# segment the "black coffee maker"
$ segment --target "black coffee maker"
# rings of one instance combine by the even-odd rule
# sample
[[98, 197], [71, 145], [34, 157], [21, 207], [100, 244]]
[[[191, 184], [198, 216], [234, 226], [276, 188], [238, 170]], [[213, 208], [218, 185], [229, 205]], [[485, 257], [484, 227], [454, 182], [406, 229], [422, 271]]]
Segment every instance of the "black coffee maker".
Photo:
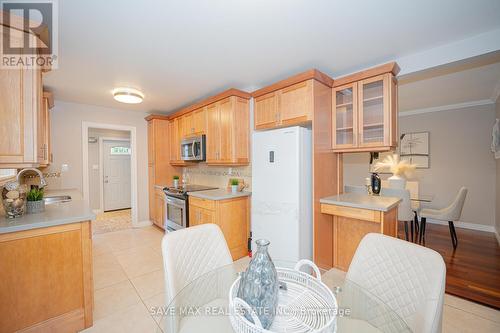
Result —
[[376, 173], [372, 173], [371, 178], [371, 190], [374, 195], [379, 195], [381, 190], [381, 180], [378, 174]]

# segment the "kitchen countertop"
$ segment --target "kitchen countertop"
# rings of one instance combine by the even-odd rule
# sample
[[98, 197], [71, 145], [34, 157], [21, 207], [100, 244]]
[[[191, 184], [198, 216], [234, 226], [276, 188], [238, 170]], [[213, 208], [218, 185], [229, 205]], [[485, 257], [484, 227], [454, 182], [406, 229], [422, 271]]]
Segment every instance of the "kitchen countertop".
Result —
[[388, 211], [395, 207], [400, 203], [401, 199], [396, 197], [376, 196], [353, 193], [347, 193], [343, 194], [327, 197], [320, 199], [320, 203], [324, 204], [328, 204], [349, 207], [364, 209], [387, 212]]
[[96, 216], [89, 207], [83, 200], [73, 200], [73, 201], [62, 203], [56, 203], [45, 206], [45, 212], [36, 214], [26, 214], [21, 217], [13, 219], [8, 219], [4, 216], [0, 217], [0, 234], [1, 234], [48, 227], [73, 223], [91, 220], [94, 220]]
[[44, 197], [56, 196], [67, 195], [71, 196], [72, 200], [82, 200], [83, 198], [82, 193], [77, 189], [54, 189], [46, 188], [44, 191]]
[[212, 189], [214, 190], [209, 190], [189, 192], [188, 193], [189, 196], [205, 199], [212, 200], [222, 200], [241, 197], [250, 196], [251, 192], [247, 191], [243, 191], [239, 192], [233, 194], [232, 192], [225, 189]]

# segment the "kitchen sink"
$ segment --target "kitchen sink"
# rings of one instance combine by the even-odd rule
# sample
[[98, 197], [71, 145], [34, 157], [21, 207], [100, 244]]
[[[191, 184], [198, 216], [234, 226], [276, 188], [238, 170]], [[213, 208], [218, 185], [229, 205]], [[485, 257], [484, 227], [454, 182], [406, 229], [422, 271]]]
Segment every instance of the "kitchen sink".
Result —
[[59, 203], [68, 202], [72, 200], [71, 196], [67, 195], [61, 195], [59, 196], [50, 196], [46, 197], [43, 199], [47, 205], [50, 204]]

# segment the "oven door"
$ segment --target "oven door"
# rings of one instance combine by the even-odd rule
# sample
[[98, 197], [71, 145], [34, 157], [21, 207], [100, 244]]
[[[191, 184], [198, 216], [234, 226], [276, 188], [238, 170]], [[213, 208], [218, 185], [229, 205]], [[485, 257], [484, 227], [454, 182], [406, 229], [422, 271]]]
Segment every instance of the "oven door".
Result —
[[177, 230], [182, 229], [187, 227], [187, 219], [186, 200], [181, 199], [173, 197], [166, 195], [165, 200], [165, 216], [166, 226], [168, 230]]

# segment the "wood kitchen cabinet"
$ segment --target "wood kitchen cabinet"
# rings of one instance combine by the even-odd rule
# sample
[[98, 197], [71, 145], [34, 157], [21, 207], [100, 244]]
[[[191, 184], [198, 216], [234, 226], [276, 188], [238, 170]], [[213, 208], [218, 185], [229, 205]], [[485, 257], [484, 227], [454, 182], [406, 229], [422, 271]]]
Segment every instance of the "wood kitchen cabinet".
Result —
[[[359, 80], [332, 87], [332, 147], [335, 152], [376, 151], [388, 151], [393, 149], [397, 146], [398, 138], [397, 81], [393, 72], [396, 68], [389, 66], [369, 74], [379, 74], [364, 78], [355, 74], [351, 77]], [[340, 83], [344, 83], [347, 79], [341, 79]], [[383, 70], [390, 70], [383, 74]]]
[[208, 223], [215, 223], [221, 228], [234, 261], [247, 255], [248, 249], [248, 243], [250, 220], [250, 202], [249, 197], [242, 197], [219, 200], [210, 200], [189, 196], [189, 226], [193, 226]]
[[37, 141], [38, 147], [38, 161], [40, 166], [45, 167], [49, 165], [52, 161], [52, 155], [50, 137], [50, 109], [54, 106], [52, 93], [44, 91], [42, 96], [42, 103], [38, 113]]
[[157, 186], [154, 189], [154, 198], [153, 203], [154, 207], [154, 211], [152, 215], [152, 222], [159, 227], [163, 229], [165, 229], [165, 195], [162, 188]]
[[189, 215], [189, 220], [190, 226], [194, 226], [209, 223], [215, 223], [215, 211], [193, 205], [190, 206]]
[[44, 143], [40, 141], [40, 137], [45, 131], [47, 125], [43, 116], [42, 99], [42, 71], [33, 69], [5, 69], [0, 71], [0, 131], [2, 134], [0, 138], [0, 167], [5, 168], [38, 167], [42, 160], [43, 155], [42, 148]]
[[245, 165], [249, 164], [249, 103], [248, 99], [232, 96], [207, 106], [206, 147], [206, 162], [210, 165]]
[[210, 165], [248, 165], [250, 160], [249, 153], [250, 149], [249, 142], [250, 129], [249, 124], [249, 101], [252, 95], [236, 89], [230, 89], [197, 103], [170, 116], [170, 164], [176, 166], [185, 166], [190, 164], [181, 160], [180, 151], [180, 144], [183, 138], [206, 134], [206, 163]]
[[73, 223], [0, 234], [0, 313], [0, 332], [79, 332], [93, 325], [93, 299], [94, 295], [91, 221], [82, 221]]
[[182, 171], [171, 165], [171, 159], [172, 153], [176, 151], [171, 151], [172, 129], [172, 125], [167, 116], [159, 115], [151, 115], [146, 117], [148, 129], [148, 172], [149, 206], [150, 220], [158, 226], [163, 228], [164, 224], [163, 217], [163, 204], [159, 201], [163, 199], [162, 188], [168, 186], [172, 183], [172, 179], [174, 175], [179, 175]]
[[180, 118], [175, 118], [170, 121], [169, 125], [170, 159], [170, 165], [184, 165], [184, 163], [181, 159], [180, 152], [180, 145], [182, 133], [183, 128], [182, 127], [183, 119], [179, 117]]
[[267, 87], [258, 90], [252, 93], [255, 100], [254, 109], [254, 126], [256, 130], [284, 127], [310, 123], [312, 120], [315, 106], [314, 102], [315, 98], [314, 81], [318, 81], [329, 87], [333, 85], [333, 80], [317, 70], [312, 70], [297, 75]]
[[254, 125], [255, 129], [261, 129], [272, 128], [276, 126], [278, 122], [278, 116], [279, 92], [273, 92], [254, 98]]
[[[49, 158], [48, 130], [49, 126], [48, 109], [44, 108], [43, 95], [42, 71], [47, 69], [19, 67], [15, 69], [0, 69], [0, 168], [12, 168], [35, 167], [48, 164]], [[33, 35], [20, 32], [20, 34], [12, 34], [10, 38], [20, 38], [17, 42], [22, 43], [22, 39], [27, 34], [30, 42], [39, 43], [38, 39]], [[1, 34], [9, 34], [9, 29], [5, 26]]]
[[333, 216], [332, 223], [333, 235], [332, 239], [333, 255], [333, 267], [345, 271], [347, 271], [358, 246], [364, 236], [369, 233], [379, 233], [394, 237], [397, 237], [397, 231], [398, 203], [395, 199], [395, 205], [387, 207], [374, 209], [351, 207], [329, 203], [321, 203], [321, 213]]
[[181, 136], [184, 138], [196, 136], [200, 135], [205, 134], [206, 120], [206, 108], [205, 107], [198, 109], [188, 113], [182, 116], [182, 132]]

